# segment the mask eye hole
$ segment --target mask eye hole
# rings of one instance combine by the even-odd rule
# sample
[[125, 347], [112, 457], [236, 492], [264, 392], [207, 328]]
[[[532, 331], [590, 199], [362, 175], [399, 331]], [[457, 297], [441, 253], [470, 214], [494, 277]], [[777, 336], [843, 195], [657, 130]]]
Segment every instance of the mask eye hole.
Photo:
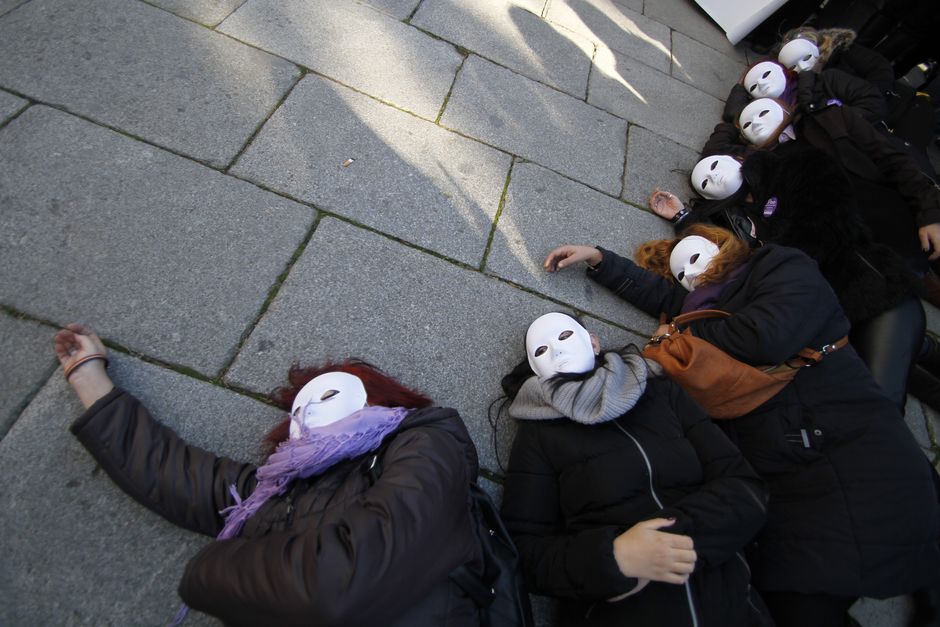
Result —
[[703, 180], [701, 184], [701, 188], [703, 191], [706, 187], [708, 182], [707, 179], [705, 180]]
[[806, 61], [810, 61], [812, 57], [812, 55], [810, 54], [808, 54], [801, 60]]
[[763, 72], [762, 78], [766, 78], [765, 79], [769, 76], [771, 72], [769, 70], [764, 73]]
[[339, 394], [339, 390], [332, 389], [326, 391], [321, 395], [320, 400], [323, 401], [329, 400]]
[[755, 84], [751, 86], [749, 90], [750, 92], [754, 92], [756, 90], [757, 86], [757, 84]]
[[758, 117], [763, 117], [770, 112], [768, 111], [770, 110], [763, 110], [759, 115]]
[[747, 122], [743, 125], [743, 129], [747, 129], [751, 124], [751, 122]]
[[717, 160], [713, 162], [710, 167], [710, 170], [715, 170], [718, 164], [718, 162]]
[[684, 271], [680, 271], [677, 275], [677, 279], [681, 282], [683, 279], [685, 275]]
[[573, 331], [569, 330], [565, 330], [559, 335], [558, 339], [562, 341], [567, 339], [571, 337], [573, 335]]
[[699, 253], [696, 253], [692, 255], [689, 262], [693, 264], [699, 259], [700, 255]]
[[544, 346], [539, 346], [534, 352], [534, 356], [537, 357], [541, 356], [543, 354], [547, 351], [547, 346], [543, 345]]

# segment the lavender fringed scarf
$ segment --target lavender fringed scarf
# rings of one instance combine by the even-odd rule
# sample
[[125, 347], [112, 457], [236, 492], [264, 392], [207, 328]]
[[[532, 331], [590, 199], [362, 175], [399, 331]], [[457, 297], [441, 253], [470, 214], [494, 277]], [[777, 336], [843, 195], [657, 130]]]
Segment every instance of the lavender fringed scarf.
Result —
[[[283, 494], [295, 479], [310, 477], [323, 472], [341, 461], [353, 458], [376, 449], [387, 435], [396, 429], [411, 410], [406, 408], [389, 408], [378, 406], [369, 406], [329, 425], [304, 431], [298, 439], [283, 441], [256, 472], [257, 484], [254, 491], [245, 499], [241, 499], [234, 484], [229, 489], [237, 504], [220, 511], [226, 522], [216, 539], [221, 540], [237, 537], [241, 532], [245, 522], [259, 510], [271, 497]], [[185, 618], [189, 607], [183, 604], [171, 625], [180, 625]]]

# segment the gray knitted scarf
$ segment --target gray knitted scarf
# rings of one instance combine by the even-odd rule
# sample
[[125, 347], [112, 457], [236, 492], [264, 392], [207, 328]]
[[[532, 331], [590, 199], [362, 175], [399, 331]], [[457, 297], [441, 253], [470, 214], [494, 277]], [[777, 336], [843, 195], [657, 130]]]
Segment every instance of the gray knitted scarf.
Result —
[[540, 379], [534, 376], [525, 381], [509, 408], [508, 412], [511, 417], [521, 420], [544, 420], [565, 417], [583, 424], [598, 424], [612, 420], [626, 413], [633, 408], [645, 391], [648, 376], [662, 373], [657, 365], [636, 354], [623, 355], [612, 351], [604, 354], [604, 364], [584, 380]]

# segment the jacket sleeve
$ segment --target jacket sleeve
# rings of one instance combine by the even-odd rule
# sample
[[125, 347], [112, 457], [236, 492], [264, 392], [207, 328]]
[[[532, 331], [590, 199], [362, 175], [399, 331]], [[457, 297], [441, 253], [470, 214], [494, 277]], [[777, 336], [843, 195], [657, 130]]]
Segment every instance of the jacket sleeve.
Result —
[[843, 52], [841, 59], [843, 63], [852, 69], [851, 73], [855, 76], [860, 77], [873, 84], [882, 95], [886, 94], [894, 88], [894, 71], [889, 61], [881, 54], [869, 48], [854, 43]]
[[853, 76], [838, 69], [829, 69], [817, 74], [813, 72], [803, 72], [798, 75], [798, 103], [801, 108], [810, 112], [825, 107], [830, 99], [838, 99], [842, 106], [850, 107], [865, 120], [873, 124], [882, 121], [887, 113], [883, 95], [867, 80]]
[[599, 248], [603, 257], [601, 263], [593, 269], [588, 269], [587, 274], [591, 279], [606, 287], [618, 296], [653, 317], [658, 317], [662, 312], [671, 316], [680, 310], [687, 291], [679, 285], [644, 269], [629, 260], [603, 248]]
[[851, 138], [870, 159], [904, 198], [914, 215], [918, 227], [940, 222], [940, 188], [921, 171], [910, 156], [849, 109], [842, 112], [845, 122], [845, 127]]
[[676, 517], [676, 523], [667, 529], [671, 533], [692, 536], [700, 564], [715, 566], [730, 558], [753, 538], [765, 522], [768, 496], [765, 485], [740, 452], [722, 432], [678, 385], [672, 385], [674, 410], [682, 420], [685, 436], [695, 449], [703, 471], [703, 483], [699, 489], [664, 509], [654, 517]]
[[[834, 293], [819, 273], [816, 263], [803, 254], [794, 252], [790, 255], [781, 255], [764, 263], [776, 263], [775, 267], [763, 270], [758, 280], [749, 281], [753, 288], [747, 303], [728, 318], [699, 320], [690, 324], [695, 335], [711, 343], [736, 358], [752, 365], [779, 364], [813, 343], [832, 311], [826, 307], [820, 307], [819, 300], [827, 295], [837, 308]], [[835, 341], [838, 337], [824, 338], [824, 342]]]
[[751, 99], [745, 87], [741, 83], [736, 83], [731, 89], [727, 97], [724, 109], [722, 115], [722, 121], [733, 125], [737, 122], [738, 118], [743, 110], [749, 103]]
[[521, 421], [514, 441], [504, 488], [502, 516], [519, 551], [527, 586], [530, 592], [564, 598], [592, 601], [612, 598], [632, 590], [637, 584], [637, 579], [624, 576], [619, 569], [613, 551], [613, 541], [628, 527], [609, 525], [574, 531], [565, 529], [560, 502], [560, 489], [556, 473], [541, 446], [539, 436], [540, 424]]
[[481, 554], [474, 531], [469, 502], [470, 469], [464, 448], [451, 433], [435, 426], [417, 426], [398, 433], [381, 458], [382, 472], [374, 484], [344, 505], [341, 510], [307, 526], [299, 525], [256, 538], [239, 538], [211, 543], [190, 560], [179, 585], [180, 595], [189, 606], [213, 615], [232, 625], [313, 625], [326, 626], [386, 624], [425, 597], [434, 586], [444, 581], [453, 569]]
[[735, 124], [730, 122], [719, 122], [714, 128], [712, 133], [700, 153], [701, 157], [717, 155], [728, 155], [741, 158], [745, 157], [754, 150], [741, 139], [739, 130]]
[[91, 407], [71, 425], [71, 430], [116, 484], [131, 497], [174, 524], [196, 532], [214, 536], [220, 532], [223, 524], [219, 511], [235, 503], [228, 488], [234, 484], [240, 495], [245, 496], [253, 490], [255, 483], [255, 466], [220, 457], [185, 442], [169, 428], [154, 420], [147, 409], [135, 397], [123, 390], [115, 388]]

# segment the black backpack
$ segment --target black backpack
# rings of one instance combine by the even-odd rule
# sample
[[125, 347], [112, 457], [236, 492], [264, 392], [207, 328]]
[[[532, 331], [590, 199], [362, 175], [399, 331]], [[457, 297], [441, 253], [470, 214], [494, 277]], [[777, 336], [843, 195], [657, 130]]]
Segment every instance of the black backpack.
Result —
[[480, 609], [481, 627], [530, 627], [534, 625], [529, 597], [525, 588], [521, 571], [518, 552], [491, 498], [475, 482], [470, 487], [473, 515], [476, 519], [476, 528], [483, 549], [484, 571], [482, 577], [474, 573], [464, 564], [450, 573], [449, 578], [462, 588]]
[[[481, 577], [465, 565], [461, 565], [449, 574], [449, 578], [455, 583], [472, 599], [480, 610], [480, 627], [534, 627], [530, 600], [525, 588], [517, 551], [493, 501], [474, 480], [470, 485], [470, 493], [477, 534], [483, 550], [484, 571]], [[380, 458], [390, 438], [376, 451], [367, 457], [362, 467], [371, 484], [378, 479], [382, 472]]]

